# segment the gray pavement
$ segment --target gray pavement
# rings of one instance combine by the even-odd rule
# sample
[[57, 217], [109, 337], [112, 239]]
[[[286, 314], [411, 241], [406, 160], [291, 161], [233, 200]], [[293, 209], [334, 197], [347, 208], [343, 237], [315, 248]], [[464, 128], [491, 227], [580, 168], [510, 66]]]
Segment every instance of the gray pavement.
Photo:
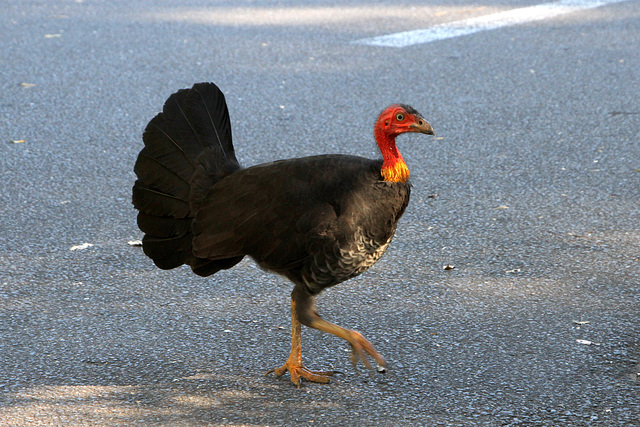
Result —
[[[456, 425], [640, 426], [640, 54], [640, 2], [633, 0], [532, 23], [399, 49], [352, 44], [354, 40], [483, 15], [537, 2], [428, 2], [395, 4], [377, 1], [322, 2], [298, 1], [180, 2], [175, 0], [128, 2], [6, 0], [0, 10], [0, 426], [59, 425], [239, 425], [262, 426], [315, 425]], [[328, 320], [360, 330], [388, 360], [390, 370], [384, 376], [351, 367], [345, 342], [315, 331], [303, 330], [303, 350], [308, 367], [344, 371], [335, 384], [293, 387], [287, 378], [263, 377], [265, 371], [283, 363], [289, 351], [289, 283], [244, 261], [234, 269], [203, 280], [186, 269], [160, 271], [129, 241], [140, 238], [130, 200], [135, 157], [142, 146], [141, 132], [171, 92], [199, 81], [215, 81], [227, 94], [238, 158], [245, 166], [282, 158], [333, 152], [377, 156], [371, 129], [377, 113], [392, 102], [414, 105], [435, 127], [437, 139], [407, 135], [397, 142], [412, 172], [413, 198], [387, 255], [370, 271], [321, 295], [318, 308]], [[69, 250], [86, 242], [94, 246]]]

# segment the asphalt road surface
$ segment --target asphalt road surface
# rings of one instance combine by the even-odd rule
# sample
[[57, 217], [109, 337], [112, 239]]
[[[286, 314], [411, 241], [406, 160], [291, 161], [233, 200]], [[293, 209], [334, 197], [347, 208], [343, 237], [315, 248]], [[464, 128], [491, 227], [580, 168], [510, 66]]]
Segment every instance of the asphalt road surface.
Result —
[[[474, 34], [396, 48], [353, 43], [362, 39], [439, 25], [537, 4], [533, 1], [415, 2], [352, 1], [183, 1], [4, 0], [0, 6], [0, 413], [1, 426], [68, 425], [237, 425], [260, 426], [318, 425], [443, 426], [507, 425], [640, 426], [640, 1], [630, 0]], [[140, 239], [130, 198], [142, 130], [172, 92], [200, 81], [215, 81], [227, 94], [238, 158], [245, 165], [324, 152], [377, 156], [371, 128], [378, 112], [391, 103], [405, 102], [420, 110], [435, 128], [436, 138], [410, 135], [398, 139], [414, 185], [411, 203], [386, 256], [370, 271], [321, 295], [318, 308], [326, 319], [361, 331], [389, 361], [388, 374], [379, 375], [351, 366], [346, 342], [316, 331], [303, 329], [303, 350], [308, 367], [344, 371], [332, 385], [308, 384], [297, 390], [288, 379], [262, 375], [285, 361], [290, 347], [289, 282], [260, 270], [249, 260], [205, 280], [184, 268], [163, 272], [127, 241]]]

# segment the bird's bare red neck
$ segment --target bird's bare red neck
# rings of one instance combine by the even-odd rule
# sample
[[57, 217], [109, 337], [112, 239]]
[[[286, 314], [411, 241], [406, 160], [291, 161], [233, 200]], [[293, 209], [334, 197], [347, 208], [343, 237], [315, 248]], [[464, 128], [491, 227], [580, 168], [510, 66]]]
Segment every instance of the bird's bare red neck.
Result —
[[377, 125], [375, 132], [375, 138], [383, 157], [383, 164], [381, 170], [381, 175], [385, 181], [394, 182], [407, 182], [409, 178], [409, 170], [395, 144], [395, 137], [389, 135], [378, 126]]

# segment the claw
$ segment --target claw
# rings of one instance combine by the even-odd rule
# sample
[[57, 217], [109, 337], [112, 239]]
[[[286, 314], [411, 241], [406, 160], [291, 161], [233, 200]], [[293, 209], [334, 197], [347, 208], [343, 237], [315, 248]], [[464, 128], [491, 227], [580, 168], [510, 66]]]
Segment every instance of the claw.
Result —
[[333, 371], [312, 371], [304, 367], [302, 364], [294, 363], [288, 360], [281, 368], [272, 369], [265, 373], [265, 376], [274, 373], [275, 376], [279, 377], [288, 371], [290, 374], [292, 383], [300, 389], [301, 383], [301, 378], [311, 382], [328, 383], [331, 381], [331, 377], [337, 372]]
[[377, 372], [386, 372], [386, 363], [383, 358], [369, 341], [364, 338], [362, 334], [357, 331], [350, 330], [346, 330], [346, 336], [344, 337], [350, 344], [352, 349], [351, 356], [351, 360], [354, 366], [357, 366], [358, 359], [361, 360], [364, 365], [367, 369], [373, 369], [365, 353], [372, 357], [377, 362]]

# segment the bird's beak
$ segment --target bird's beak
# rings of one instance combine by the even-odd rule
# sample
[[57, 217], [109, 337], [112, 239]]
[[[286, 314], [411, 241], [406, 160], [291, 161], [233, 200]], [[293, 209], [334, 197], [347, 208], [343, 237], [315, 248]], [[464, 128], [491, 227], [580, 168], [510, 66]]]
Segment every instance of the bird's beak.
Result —
[[430, 135], [434, 135], [434, 131], [432, 127], [427, 121], [423, 119], [420, 119], [414, 123], [413, 122], [410, 126], [411, 132], [417, 132]]

